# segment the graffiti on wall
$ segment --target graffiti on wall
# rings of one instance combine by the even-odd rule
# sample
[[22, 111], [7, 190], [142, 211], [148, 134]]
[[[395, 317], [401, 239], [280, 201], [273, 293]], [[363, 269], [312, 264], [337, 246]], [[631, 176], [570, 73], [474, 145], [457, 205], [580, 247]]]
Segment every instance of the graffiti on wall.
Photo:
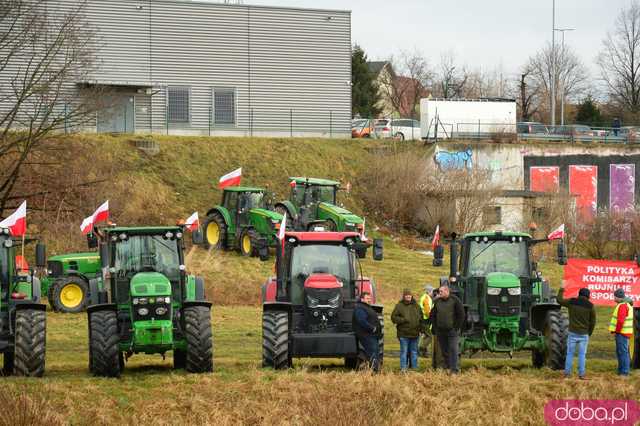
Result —
[[434, 156], [434, 161], [441, 171], [456, 170], [460, 170], [464, 169], [471, 170], [473, 166], [472, 156], [473, 152], [471, 148], [467, 148], [466, 150], [462, 151], [448, 152], [450, 151], [438, 151]]

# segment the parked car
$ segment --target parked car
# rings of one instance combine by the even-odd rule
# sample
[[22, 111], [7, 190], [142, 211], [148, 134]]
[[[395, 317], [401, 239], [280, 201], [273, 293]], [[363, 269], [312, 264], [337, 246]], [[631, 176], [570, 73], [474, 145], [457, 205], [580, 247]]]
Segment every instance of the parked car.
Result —
[[392, 137], [399, 140], [418, 140], [421, 136], [420, 122], [412, 119], [382, 119], [375, 122], [374, 132], [377, 138], [390, 138]]
[[361, 119], [357, 120], [352, 120], [352, 138], [370, 138], [373, 131], [373, 120], [367, 119]]
[[[633, 143], [637, 142], [640, 135], [640, 127], [630, 126], [624, 126], [619, 129], [617, 136], [625, 139], [629, 142]], [[611, 133], [615, 132], [615, 130]]]
[[549, 130], [546, 125], [538, 122], [517, 122], [517, 133], [522, 134], [548, 134]]
[[581, 136], [594, 137], [594, 131], [588, 126], [575, 124], [573, 125], [556, 126], [552, 128], [551, 133], [555, 135], [570, 136], [576, 137], [577, 136]]

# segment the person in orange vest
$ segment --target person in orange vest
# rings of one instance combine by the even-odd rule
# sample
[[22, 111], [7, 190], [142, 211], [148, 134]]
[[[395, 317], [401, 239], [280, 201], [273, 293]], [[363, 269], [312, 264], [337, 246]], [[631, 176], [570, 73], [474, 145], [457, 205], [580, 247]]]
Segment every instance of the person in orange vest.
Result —
[[633, 334], [633, 310], [632, 303], [629, 299], [625, 298], [625, 291], [621, 288], [617, 288], [614, 293], [614, 297], [617, 304], [613, 311], [609, 327], [609, 331], [615, 335], [616, 352], [618, 363], [617, 374], [624, 376], [628, 376], [630, 372], [630, 360], [629, 343], [630, 339]]

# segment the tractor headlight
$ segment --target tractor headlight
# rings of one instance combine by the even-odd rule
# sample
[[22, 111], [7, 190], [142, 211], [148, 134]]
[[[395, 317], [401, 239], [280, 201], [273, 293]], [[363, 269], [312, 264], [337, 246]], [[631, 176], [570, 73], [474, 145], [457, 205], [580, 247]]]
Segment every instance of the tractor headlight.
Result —
[[319, 302], [319, 300], [308, 295], [307, 296], [307, 303], [310, 308], [314, 308], [318, 306]]
[[147, 298], [138, 298], [138, 304], [147, 304], [148, 302]]
[[512, 296], [516, 296], [521, 295], [521, 288], [519, 287], [516, 287], [512, 288], [508, 288], [508, 294]]
[[160, 315], [159, 316], [163, 315], [167, 313], [167, 308], [163, 307], [157, 307], [155, 311], [156, 315]]
[[164, 298], [165, 303], [170, 304], [171, 302], [171, 300], [169, 296], [168, 296]]
[[142, 307], [144, 308], [139, 308], [138, 311], [137, 311], [140, 316], [145, 316], [149, 314], [149, 312], [148, 308], [146, 308]]
[[501, 293], [501, 288], [489, 287], [487, 289], [487, 293], [488, 295], [497, 296]]
[[137, 298], [133, 298], [132, 301], [133, 305], [138, 305], [139, 303], [139, 299]]
[[177, 239], [181, 239], [183, 236], [182, 232], [177, 232], [175, 235]]
[[337, 294], [336, 296], [328, 300], [328, 305], [332, 308], [338, 308], [340, 303], [340, 294]]

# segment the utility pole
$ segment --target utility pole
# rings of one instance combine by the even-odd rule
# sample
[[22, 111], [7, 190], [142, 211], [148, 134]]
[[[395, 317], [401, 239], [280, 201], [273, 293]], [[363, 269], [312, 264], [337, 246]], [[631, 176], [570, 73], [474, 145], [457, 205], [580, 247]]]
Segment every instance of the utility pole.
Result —
[[[554, 30], [562, 33], [561, 51], [562, 57], [562, 62], [564, 62], [565, 56], [565, 31], [574, 31], [574, 28], [559, 28]], [[565, 91], [565, 83], [563, 78], [561, 85], [561, 125], [564, 125], [564, 113]]]
[[556, 63], [555, 40], [555, 0], [552, 0], [552, 49], [551, 56], [552, 66], [550, 82], [551, 94], [551, 125], [555, 127], [556, 121], [555, 122], [556, 93], [555, 81], [556, 79]]
[[521, 121], [528, 121], [528, 113], [524, 112], [526, 111], [526, 85], [525, 80], [526, 74], [522, 74], [521, 77], [520, 91], [521, 101]]

